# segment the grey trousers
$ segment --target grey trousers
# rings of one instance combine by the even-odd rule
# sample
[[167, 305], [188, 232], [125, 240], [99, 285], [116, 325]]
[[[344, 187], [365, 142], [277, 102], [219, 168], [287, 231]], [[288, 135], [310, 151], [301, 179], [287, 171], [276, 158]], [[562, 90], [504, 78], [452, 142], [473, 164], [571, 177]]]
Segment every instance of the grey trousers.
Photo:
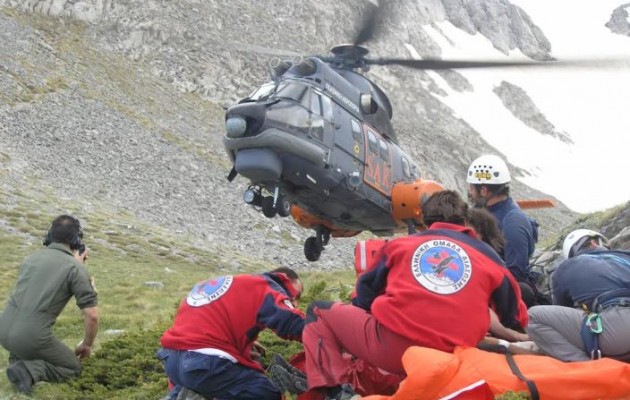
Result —
[[[585, 313], [581, 310], [567, 307], [550, 305], [552, 306], [535, 306], [529, 309], [529, 323], [526, 329], [527, 334], [545, 354], [563, 361], [585, 361], [590, 359], [583, 344], [580, 333], [583, 320]], [[602, 322], [603, 330], [599, 338], [600, 349], [603, 356], [630, 362], [630, 307], [612, 307], [602, 311], [600, 315]]]
[[53, 382], [61, 382], [79, 375], [81, 371], [81, 364], [73, 350], [54, 337], [50, 328], [42, 329], [41, 324], [28, 321], [13, 321], [12, 324], [0, 327], [0, 345], [10, 352], [10, 362], [23, 361], [35, 383], [40, 381]]

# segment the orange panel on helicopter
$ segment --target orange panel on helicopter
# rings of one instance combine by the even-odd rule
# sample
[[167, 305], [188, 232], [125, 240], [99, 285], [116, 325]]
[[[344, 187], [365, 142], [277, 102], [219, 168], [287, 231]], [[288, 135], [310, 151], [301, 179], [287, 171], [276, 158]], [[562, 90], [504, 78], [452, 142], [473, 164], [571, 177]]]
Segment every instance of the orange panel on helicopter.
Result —
[[318, 226], [322, 225], [329, 229], [332, 237], [351, 237], [360, 233], [360, 231], [342, 229], [334, 227], [330, 222], [319, 218], [313, 215], [296, 205], [292, 205], [291, 210], [291, 215], [296, 222], [301, 226], [308, 229], [316, 229]]
[[435, 181], [419, 179], [412, 182], [404, 182], [396, 183], [392, 189], [392, 214], [398, 225], [406, 225], [406, 221], [413, 220], [416, 225], [423, 226], [422, 214], [420, 206], [422, 202], [432, 194], [436, 192], [444, 190], [444, 187]]

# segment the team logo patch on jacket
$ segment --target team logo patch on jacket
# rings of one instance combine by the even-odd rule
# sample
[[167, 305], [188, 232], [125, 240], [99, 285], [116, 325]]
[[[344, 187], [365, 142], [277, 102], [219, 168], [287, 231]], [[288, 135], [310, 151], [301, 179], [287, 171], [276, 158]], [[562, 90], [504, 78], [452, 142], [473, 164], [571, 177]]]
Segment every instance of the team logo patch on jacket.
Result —
[[432, 292], [440, 294], [450, 294], [455, 293], [462, 289], [469, 281], [472, 273], [471, 262], [467, 253], [457, 244], [448, 240], [433, 240], [424, 243], [416, 249], [411, 262], [411, 272], [420, 285]]
[[210, 279], [196, 284], [186, 298], [187, 304], [193, 307], [200, 307], [209, 304], [224, 295], [230, 287], [233, 281], [233, 276], [226, 276]]

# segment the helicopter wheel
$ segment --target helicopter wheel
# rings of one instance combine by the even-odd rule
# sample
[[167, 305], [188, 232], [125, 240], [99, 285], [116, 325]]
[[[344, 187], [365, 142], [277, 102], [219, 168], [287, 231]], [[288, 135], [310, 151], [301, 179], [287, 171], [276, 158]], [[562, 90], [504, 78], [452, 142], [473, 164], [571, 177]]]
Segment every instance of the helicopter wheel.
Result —
[[277, 214], [281, 217], [286, 217], [290, 215], [291, 211], [291, 203], [284, 196], [280, 196], [277, 200], [276, 208]]
[[312, 261], [316, 261], [320, 258], [323, 248], [318, 241], [316, 237], [310, 236], [312, 237], [307, 238], [304, 245], [304, 253], [307, 260]]
[[264, 216], [268, 218], [272, 218], [276, 216], [277, 211], [275, 207], [274, 206], [274, 200], [273, 196], [267, 196], [262, 199], [262, 211]]

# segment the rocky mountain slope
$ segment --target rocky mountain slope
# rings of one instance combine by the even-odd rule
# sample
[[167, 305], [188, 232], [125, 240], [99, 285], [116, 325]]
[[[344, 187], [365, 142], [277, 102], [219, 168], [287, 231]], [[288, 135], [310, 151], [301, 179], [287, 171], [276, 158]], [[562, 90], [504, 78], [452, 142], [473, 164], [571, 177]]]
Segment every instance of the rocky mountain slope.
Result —
[[612, 13], [610, 20], [606, 23], [606, 27], [608, 27], [612, 32], [623, 35], [630, 36], [630, 21], [629, 17], [630, 3], [628, 3], [620, 6], [615, 9]]
[[[303, 54], [325, 54], [330, 47], [349, 40], [367, 4], [360, 0], [315, 2], [199, 0], [171, 2], [139, 0], [0, 0], [0, 169], [3, 207], [10, 208], [25, 198], [34, 199], [41, 212], [72, 212], [81, 217], [104, 210], [130, 215], [145, 223], [158, 225], [201, 246], [218, 250], [226, 264], [237, 269], [239, 262], [233, 254], [299, 267], [307, 264], [302, 255], [302, 241], [311, 234], [287, 219], [268, 220], [240, 200], [247, 183], [240, 178], [228, 185], [226, 177], [230, 167], [222, 147], [223, 109], [267, 79], [269, 63], [275, 58], [288, 58]], [[394, 108], [394, 124], [403, 147], [415, 158], [426, 177], [465, 191], [465, 171], [471, 159], [494, 148], [433, 95], [441, 90], [427, 73], [394, 67], [373, 69], [368, 75], [388, 93]], [[524, 11], [505, 0], [490, 0], [483, 3], [433, 0], [393, 2], [376, 39], [368, 44], [373, 55], [410, 57], [410, 47], [423, 56], [440, 56], [440, 49], [422, 27], [446, 20], [470, 34], [481, 33], [502, 53], [517, 48], [534, 59], [550, 59], [551, 44]], [[555, 209], [532, 212], [541, 222], [543, 239], [552, 237], [571, 221], [575, 215], [560, 203]], [[334, 239], [314, 267], [328, 269], [348, 264], [354, 241]], [[456, 90], [475, 90], [469, 82], [455, 71], [440, 74]], [[520, 199], [549, 197], [516, 181], [511, 192]], [[527, 173], [514, 168], [515, 176]]]

